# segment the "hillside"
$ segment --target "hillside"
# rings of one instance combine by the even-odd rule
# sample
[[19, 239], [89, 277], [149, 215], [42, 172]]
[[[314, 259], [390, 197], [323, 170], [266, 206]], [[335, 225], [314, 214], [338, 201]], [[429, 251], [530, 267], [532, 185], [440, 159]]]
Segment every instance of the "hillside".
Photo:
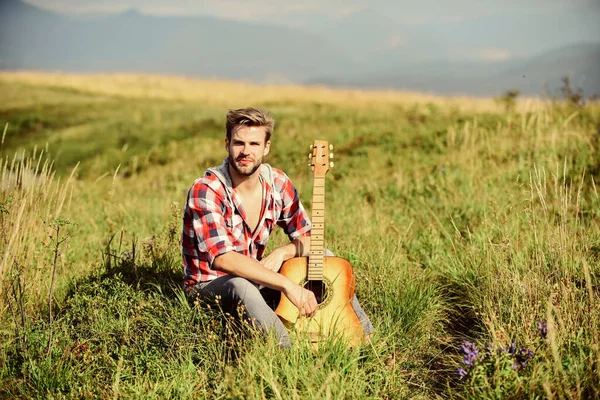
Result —
[[[323, 88], [283, 87], [141, 75], [0, 73], [0, 123], [6, 127], [0, 149], [3, 162], [0, 177], [0, 384], [0, 398], [293, 398], [599, 398], [598, 362], [600, 339], [600, 209], [599, 104], [574, 105], [525, 100], [508, 110], [492, 101], [382, 92], [339, 91]], [[179, 239], [186, 194], [195, 179], [227, 155], [223, 145], [226, 109], [250, 105], [271, 109], [276, 121], [271, 150], [264, 160], [289, 174], [307, 211], [312, 214], [313, 175], [306, 162], [309, 145], [317, 138], [333, 144], [335, 166], [325, 175], [326, 205], [325, 245], [352, 265], [356, 281], [356, 294], [376, 328], [372, 341], [351, 349], [331, 336], [315, 348], [301, 331], [292, 331], [293, 348], [282, 352], [275, 338], [248, 324], [233, 323], [216, 305], [185, 297]], [[284, 232], [275, 227], [266, 252], [289, 242]]]
[[464, 93], [479, 95], [500, 94], [509, 89], [518, 89], [522, 94], [535, 95], [555, 95], [557, 90], [561, 85], [561, 78], [566, 75], [576, 87], [581, 87], [588, 96], [600, 93], [600, 42], [569, 46], [528, 58], [496, 63], [486, 63], [460, 62], [448, 63], [443, 61], [414, 64], [386, 70], [375, 74], [345, 76], [338, 74], [329, 78], [325, 77], [308, 81], [307, 84], [322, 84], [334, 86], [349, 87], [353, 86], [372, 89], [381, 88], [393, 88], [401, 90], [419, 90], [429, 92], [451, 94]]

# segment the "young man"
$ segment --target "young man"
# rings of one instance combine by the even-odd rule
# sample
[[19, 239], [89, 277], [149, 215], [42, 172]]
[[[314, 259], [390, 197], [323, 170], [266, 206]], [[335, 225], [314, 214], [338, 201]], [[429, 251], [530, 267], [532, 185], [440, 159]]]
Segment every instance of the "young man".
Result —
[[[313, 293], [278, 273], [281, 266], [289, 258], [308, 255], [311, 223], [294, 187], [288, 177], [281, 171], [263, 163], [263, 157], [269, 154], [274, 121], [268, 112], [253, 108], [230, 110], [227, 115], [225, 147], [228, 155], [221, 166], [208, 169], [203, 177], [196, 180], [189, 191], [185, 209], [182, 238], [182, 251], [185, 277], [184, 288], [188, 295], [195, 295], [208, 300], [220, 299], [220, 304], [228, 311], [235, 311], [239, 305], [243, 306], [246, 317], [262, 330], [274, 330], [282, 347], [289, 347], [290, 341], [287, 331], [264, 297], [281, 291], [300, 310], [303, 316], [313, 316], [317, 311], [317, 302]], [[267, 257], [263, 257], [268, 238], [275, 224], [283, 228], [291, 242], [274, 250]], [[353, 305], [366, 333], [370, 334], [373, 328], [355, 298]], [[269, 289], [259, 290], [259, 285]]]

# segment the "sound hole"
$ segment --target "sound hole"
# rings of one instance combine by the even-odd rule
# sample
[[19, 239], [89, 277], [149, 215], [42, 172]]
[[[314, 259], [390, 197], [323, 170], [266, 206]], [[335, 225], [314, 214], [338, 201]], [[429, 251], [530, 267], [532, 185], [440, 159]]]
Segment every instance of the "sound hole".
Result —
[[324, 281], [316, 280], [310, 280], [305, 283], [304, 287], [314, 293], [318, 304], [322, 304], [327, 300], [328, 296], [328, 290], [327, 285]]

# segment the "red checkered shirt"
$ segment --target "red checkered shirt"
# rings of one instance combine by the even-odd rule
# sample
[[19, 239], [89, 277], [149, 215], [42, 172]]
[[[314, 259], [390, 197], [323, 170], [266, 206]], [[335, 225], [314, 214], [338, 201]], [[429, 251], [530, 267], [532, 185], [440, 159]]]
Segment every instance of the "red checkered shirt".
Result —
[[309, 217], [299, 199], [296, 189], [285, 173], [266, 164], [261, 165], [260, 180], [263, 188], [262, 213], [260, 221], [253, 234], [245, 219], [245, 214], [239, 196], [233, 188], [228, 169], [227, 158], [221, 166], [208, 169], [204, 176], [195, 181], [188, 194], [183, 220], [183, 230], [181, 240], [185, 279], [184, 288], [188, 289], [196, 283], [209, 281], [227, 274], [211, 268], [216, 257], [230, 251], [234, 251], [258, 260], [262, 259], [269, 236], [275, 223], [282, 228], [291, 240], [310, 234], [311, 225]]

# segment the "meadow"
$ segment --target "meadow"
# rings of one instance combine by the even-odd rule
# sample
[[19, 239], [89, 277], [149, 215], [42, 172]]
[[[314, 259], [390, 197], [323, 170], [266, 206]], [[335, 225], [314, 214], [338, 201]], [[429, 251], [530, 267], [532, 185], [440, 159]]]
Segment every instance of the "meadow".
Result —
[[[289, 399], [516, 398], [581, 399], [600, 398], [600, 200], [597, 186], [600, 179], [600, 104], [520, 99], [510, 109], [492, 99], [446, 98], [423, 94], [267, 86], [142, 75], [69, 75], [54, 73], [5, 72], [0, 74], [1, 179], [0, 209], [0, 398], [266, 398]], [[309, 146], [316, 138], [332, 142], [335, 165], [326, 178], [326, 246], [352, 263], [357, 279], [357, 294], [376, 329], [372, 342], [351, 350], [331, 340], [316, 350], [299, 337], [290, 351], [279, 350], [273, 337], [263, 337], [220, 316], [219, 311], [188, 302], [180, 288], [182, 276], [179, 242], [183, 207], [189, 187], [210, 166], [220, 164], [224, 157], [224, 118], [228, 109], [251, 105], [271, 110], [277, 122], [267, 162], [290, 175], [306, 208], [311, 211], [312, 175], [306, 163]], [[288, 240], [279, 231], [271, 237], [270, 249]]]

